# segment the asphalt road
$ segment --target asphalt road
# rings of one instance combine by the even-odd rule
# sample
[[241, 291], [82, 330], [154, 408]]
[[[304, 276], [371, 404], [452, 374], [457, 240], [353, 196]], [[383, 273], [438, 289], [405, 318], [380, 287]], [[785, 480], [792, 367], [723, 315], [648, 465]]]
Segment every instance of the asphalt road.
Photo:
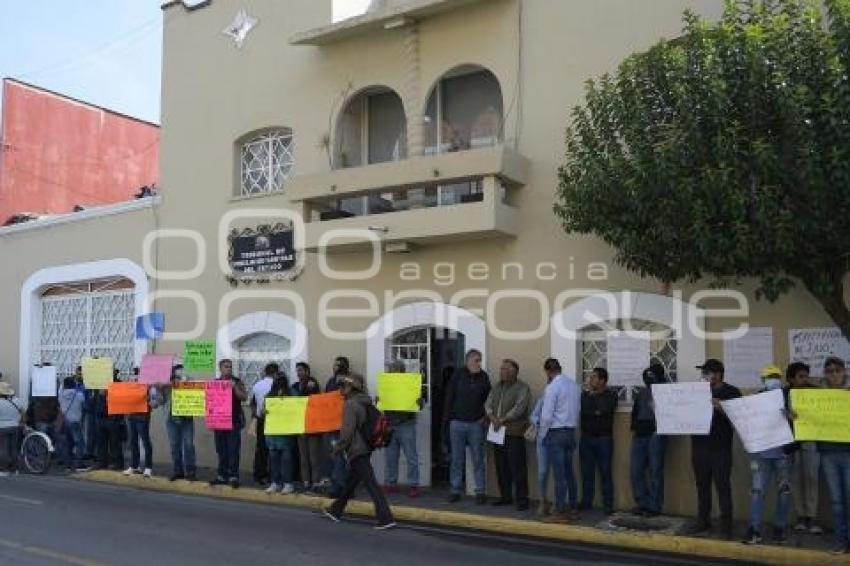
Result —
[[520, 565], [524, 566], [578, 564], [706, 564], [685, 559], [560, 544], [406, 524], [390, 531], [373, 531], [371, 521], [349, 520], [337, 524], [314, 512], [300, 509], [153, 492], [86, 482], [55, 476], [21, 476], [0, 479], [0, 564], [22, 566], [75, 564], [80, 566], [117, 565], [198, 565], [269, 564], [328, 565], [381, 564], [403, 566], [445, 566], [453, 564], [492, 566]]

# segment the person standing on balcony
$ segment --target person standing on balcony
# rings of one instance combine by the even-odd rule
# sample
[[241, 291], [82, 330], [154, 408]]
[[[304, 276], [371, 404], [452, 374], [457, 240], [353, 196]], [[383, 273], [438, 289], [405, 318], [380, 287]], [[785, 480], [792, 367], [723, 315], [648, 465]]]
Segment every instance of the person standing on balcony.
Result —
[[725, 367], [718, 359], [709, 359], [702, 365], [696, 367], [702, 371], [702, 378], [710, 383], [712, 396], [713, 414], [709, 435], [692, 435], [692, 464], [696, 482], [698, 501], [698, 512], [696, 522], [689, 531], [690, 535], [708, 531], [711, 527], [712, 482], [717, 492], [721, 514], [721, 527], [723, 537], [730, 540], [733, 536], [733, 506], [731, 488], [733, 426], [723, 410], [720, 401], [742, 397], [738, 388], [724, 382]]
[[[555, 512], [546, 521], [556, 523], [566, 523], [577, 519], [578, 492], [575, 479], [573, 464], [573, 456], [576, 446], [576, 430], [579, 420], [581, 400], [581, 389], [574, 379], [564, 375], [558, 359], [550, 358], [544, 362], [544, 370], [549, 382], [545, 390], [538, 434], [542, 436], [554, 477], [555, 491]], [[569, 508], [567, 504], [567, 494], [569, 494]]]
[[489, 376], [482, 368], [482, 353], [476, 349], [470, 349], [465, 356], [465, 366], [456, 371], [449, 385], [446, 395], [446, 409], [443, 417], [448, 420], [451, 451], [451, 467], [450, 474], [451, 492], [449, 503], [459, 502], [463, 491], [463, 481], [466, 462], [466, 448], [470, 449], [474, 469], [475, 501], [479, 504], [486, 504], [485, 485], [485, 471], [484, 455], [486, 414], [484, 406], [491, 389]]
[[631, 451], [630, 474], [632, 489], [636, 505], [632, 513], [653, 517], [661, 514], [663, 508], [664, 492], [665, 455], [668, 437], [656, 434], [656, 422], [651, 388], [653, 384], [667, 383], [664, 367], [660, 364], [653, 364], [643, 372], [644, 387], [639, 388], [635, 394], [631, 416], [631, 429], [634, 434]]
[[[495, 432], [505, 429], [504, 444], [493, 444], [497, 476], [501, 497], [492, 504], [497, 505], [511, 505], [515, 500], [518, 511], [525, 511], [529, 508], [528, 493], [528, 476], [525, 432], [528, 427], [528, 413], [531, 396], [530, 387], [523, 381], [518, 379], [519, 366], [514, 359], [504, 359], [500, 368], [500, 380], [491, 390], [485, 405], [485, 410]], [[516, 491], [514, 500], [514, 486]]]
[[617, 392], [608, 389], [608, 371], [603, 368], [594, 368], [588, 383], [589, 389], [581, 393], [581, 436], [579, 444], [579, 457], [582, 476], [582, 498], [580, 510], [590, 510], [593, 506], [595, 491], [595, 474], [598, 467], [602, 486], [603, 510], [606, 515], [613, 514], [614, 490], [612, 474], [612, 466], [614, 445], [613, 436], [613, 424], [618, 402]]

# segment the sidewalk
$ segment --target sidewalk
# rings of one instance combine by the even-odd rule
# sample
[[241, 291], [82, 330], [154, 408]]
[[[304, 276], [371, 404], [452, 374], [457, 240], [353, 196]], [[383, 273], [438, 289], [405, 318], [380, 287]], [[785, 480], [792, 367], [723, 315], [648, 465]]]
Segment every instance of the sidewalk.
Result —
[[[519, 512], [512, 508], [477, 505], [468, 497], [455, 504], [449, 504], [441, 492], [423, 490], [421, 498], [413, 499], [404, 494], [391, 496], [390, 500], [396, 519], [400, 522], [420, 523], [576, 543], [606, 546], [709, 558], [782, 565], [817, 564], [848, 564], [847, 555], [835, 556], [825, 551], [829, 541], [823, 538], [819, 548], [800, 548], [802, 544], [811, 545], [817, 537], [806, 536], [799, 538], [793, 532], [785, 546], [765, 545], [749, 546], [736, 541], [676, 536], [676, 532], [684, 526], [685, 519], [667, 517], [645, 520], [621, 512], [607, 519], [599, 512], [585, 512], [575, 524], [565, 525], [547, 524], [536, 520], [533, 511]], [[221, 486], [211, 486], [205, 481], [188, 482], [183, 480], [172, 482], [162, 475], [147, 479], [137, 475], [126, 477], [119, 472], [100, 470], [72, 475], [74, 479], [99, 482], [143, 489], [275, 505], [293, 506], [319, 511], [329, 500], [315, 495], [268, 495], [248, 481], [239, 489]], [[349, 505], [347, 512], [358, 516], [374, 516], [371, 502], [360, 498]]]

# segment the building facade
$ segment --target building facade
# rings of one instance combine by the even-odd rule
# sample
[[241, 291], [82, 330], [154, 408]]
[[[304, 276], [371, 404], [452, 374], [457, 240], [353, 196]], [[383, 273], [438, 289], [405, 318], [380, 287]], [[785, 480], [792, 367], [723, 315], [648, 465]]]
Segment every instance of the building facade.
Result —
[[[551, 354], [560, 359], [566, 373], [583, 379], [593, 367], [606, 365], [606, 334], [614, 329], [652, 331], [651, 354], [678, 381], [699, 380], [697, 366], [706, 356], [723, 357], [722, 341], [704, 334], [749, 325], [773, 328], [773, 353], [778, 364], [788, 360], [788, 330], [831, 326], [813, 298], [797, 291], [773, 305], [755, 300], [753, 283], [745, 282], [731, 298], [705, 292], [701, 286], [665, 287], [616, 266], [613, 250], [595, 238], [566, 235], [551, 212], [570, 108], [582, 102], [584, 81], [610, 71], [627, 55], [678, 33], [685, 8], [713, 18], [723, 10], [721, 0], [655, 0], [651, 10], [635, 1], [553, 2], [538, 0], [419, 0], [403, 3], [387, 2], [362, 16], [331, 24], [331, 1], [300, 0], [243, 2], [244, 14], [232, 2], [212, 1], [190, 10], [179, 2], [165, 2], [161, 167], [164, 196], [127, 206], [116, 205], [72, 221], [47, 221], [0, 231], [0, 254], [14, 258], [15, 270], [1, 272], [3, 325], [0, 358], [26, 391], [29, 368], [55, 351], [70, 352], [65, 359], [112, 349], [124, 372], [154, 345], [125, 339], [133, 316], [153, 310], [165, 312], [167, 335], [155, 343], [156, 351], [180, 354], [186, 338], [216, 338], [219, 357], [234, 357], [238, 373], [252, 381], [265, 361], [309, 361], [323, 383], [336, 355], [346, 355], [374, 388], [376, 375], [393, 359], [425, 375], [427, 402], [418, 420], [423, 482], [439, 486], [446, 482], [439, 447], [439, 398], [444, 379], [471, 347], [481, 350], [492, 380], [503, 358], [514, 358], [537, 396], [546, 384], [541, 361]], [[273, 233], [275, 227], [291, 230], [296, 251], [293, 266], [280, 276], [263, 272], [255, 262], [236, 275], [229, 260], [233, 235]], [[668, 451], [667, 513], [693, 513], [695, 506], [689, 439], [676, 438]], [[616, 507], [632, 506], [628, 477], [630, 392], [623, 386], [615, 436]], [[749, 462], [739, 446], [735, 466], [736, 515], [746, 514]], [[202, 463], [213, 461], [212, 438], [205, 430], [196, 439]], [[163, 428], [159, 423], [156, 460], [167, 461]], [[73, 300], [52, 298], [54, 288], [74, 288]], [[68, 328], [82, 319], [87, 332]], [[112, 302], [99, 311], [94, 303]]]

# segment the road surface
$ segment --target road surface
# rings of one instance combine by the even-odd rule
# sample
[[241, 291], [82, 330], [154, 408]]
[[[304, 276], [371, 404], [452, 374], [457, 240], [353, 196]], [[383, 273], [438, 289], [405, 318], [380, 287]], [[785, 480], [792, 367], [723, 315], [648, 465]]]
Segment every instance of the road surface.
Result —
[[611, 549], [567, 546], [563, 544], [405, 524], [392, 531], [373, 531], [371, 521], [351, 519], [337, 524], [310, 510], [146, 491], [51, 476], [18, 476], [0, 479], [0, 564], [21, 566], [66, 565], [91, 566], [110, 565], [133, 566], [172, 565], [191, 566], [287, 564], [309, 566], [329, 565], [336, 566], [374, 564], [401, 566], [446, 566], [455, 564], [490, 566], [535, 566], [587, 564], [651, 564], [655, 566], [708, 563]]

